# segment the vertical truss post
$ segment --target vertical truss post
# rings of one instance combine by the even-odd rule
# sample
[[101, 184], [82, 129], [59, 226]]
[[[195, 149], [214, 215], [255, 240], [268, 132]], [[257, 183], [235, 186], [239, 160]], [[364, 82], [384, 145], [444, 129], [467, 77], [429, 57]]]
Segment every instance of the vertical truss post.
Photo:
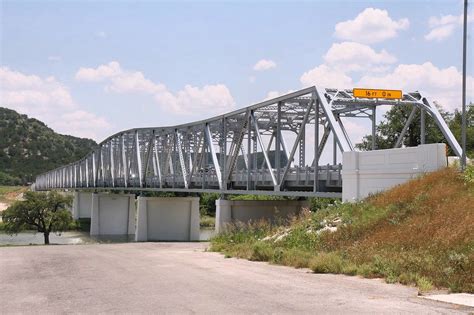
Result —
[[[284, 172], [279, 184], [280, 188], [281, 189], [287, 175], [290, 169], [291, 164], [294, 158], [294, 156], [301, 138], [304, 131], [304, 130], [300, 129], [300, 130], [295, 141], [292, 149], [288, 158], [287, 164], [285, 168]], [[303, 126], [307, 123], [311, 109], [312, 105], [313, 107], [313, 103], [311, 102], [308, 107], [305, 113], [302, 123]]]
[[302, 134], [301, 138], [299, 142], [299, 167], [304, 167], [305, 165], [305, 141], [306, 125], [301, 125], [301, 130]]
[[110, 145], [110, 171], [111, 177], [112, 187], [115, 187], [115, 164], [114, 155], [113, 144], [113, 140], [111, 140]]
[[74, 164], [74, 188], [77, 188], [77, 164]]
[[93, 179], [92, 177], [93, 183], [93, 187], [96, 187], [97, 185], [97, 175], [96, 158], [96, 154], [97, 153], [93, 152], [92, 157], [92, 164]]
[[89, 188], [89, 160], [90, 159], [86, 158], [86, 187]]
[[376, 106], [374, 105], [372, 109], [371, 122], [372, 120], [372, 150], [376, 150]]
[[154, 145], [154, 156], [156, 163], [157, 172], [159, 180], [159, 185], [161, 189], [162, 187], [162, 182], [163, 184], [162, 178], [161, 165], [160, 161], [160, 157], [158, 153], [158, 149], [157, 140], [155, 136], [153, 141]]
[[251, 156], [252, 149], [251, 140], [251, 113], [252, 115], [251, 111], [250, 113], [246, 119], [248, 119], [247, 126], [248, 124], [247, 133], [248, 137], [247, 146], [248, 151], [247, 154], [247, 158], [248, 162], [247, 167], [247, 190], [251, 190], [251, 167], [252, 169]]
[[420, 142], [421, 144], [425, 144], [426, 138], [426, 110], [423, 108], [422, 107], [420, 114]]
[[227, 168], [226, 170], [227, 162], [227, 120], [224, 116], [222, 119], [221, 141], [221, 149], [222, 147], [221, 155], [223, 155], [222, 161], [223, 169], [222, 184], [222, 188], [220, 189], [227, 190]]
[[[281, 110], [282, 102], [278, 102], [277, 107], [277, 126], [276, 130], [275, 151], [275, 159], [276, 177], [278, 185], [279, 185], [280, 181], [281, 169], [281, 155], [280, 151], [281, 145]], [[277, 188], [279, 191], [279, 186]]]
[[99, 158], [100, 160], [100, 167], [99, 165], [100, 170], [98, 170], [98, 175], [100, 172], [100, 178], [102, 181], [102, 187], [105, 187], [105, 174], [104, 167], [103, 148], [101, 145], [100, 150]]
[[123, 172], [124, 184], [125, 188], [129, 187], [128, 186], [128, 173], [129, 175], [128, 169], [128, 165], [126, 153], [126, 147], [124, 134], [122, 134], [121, 137], [121, 152]]
[[314, 100], [315, 104], [315, 119], [314, 140], [314, 165], [313, 192], [317, 192], [319, 188], [319, 160], [318, 156], [319, 148], [319, 102], [316, 97], [315, 93], [313, 93], [312, 96]]
[[177, 168], [175, 167], [176, 163], [176, 157], [177, 143], [177, 139], [175, 134], [172, 135], [173, 143], [173, 147], [171, 156], [171, 160], [172, 178], [172, 187], [175, 188], [176, 186], [176, 170]]
[[142, 176], [142, 166], [140, 148], [139, 137], [138, 130], [136, 130], [135, 133], [135, 142], [136, 154], [137, 168], [140, 188], [144, 187], [143, 186]]

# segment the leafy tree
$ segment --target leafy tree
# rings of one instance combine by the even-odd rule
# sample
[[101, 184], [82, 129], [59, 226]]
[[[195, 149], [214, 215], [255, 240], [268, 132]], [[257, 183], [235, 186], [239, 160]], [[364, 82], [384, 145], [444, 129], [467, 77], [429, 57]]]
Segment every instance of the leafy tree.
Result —
[[70, 211], [66, 209], [72, 205], [72, 197], [68, 196], [64, 196], [54, 191], [47, 193], [27, 191], [24, 195], [25, 201], [18, 201], [13, 204], [2, 213], [2, 219], [4, 223], [4, 229], [7, 233], [12, 235], [28, 229], [32, 229], [44, 234], [44, 243], [49, 245], [49, 236], [51, 232], [59, 233], [67, 229], [72, 222], [72, 216]]
[[[466, 152], [468, 157], [474, 158], [474, 104], [471, 103], [468, 108], [466, 115], [468, 126], [466, 132], [466, 148], [467, 146]], [[461, 144], [462, 115], [461, 111], [455, 110], [453, 117], [449, 122], [449, 126], [454, 135], [460, 144]]]
[[[406, 105], [400, 105], [398, 106], [392, 106], [390, 110], [384, 115], [385, 121], [383, 121], [377, 126], [376, 133], [376, 149], [388, 149], [394, 147], [409, 116], [413, 107]], [[421, 142], [420, 132], [421, 126], [420, 119], [421, 115], [418, 109], [414, 118], [402, 140], [402, 145], [409, 146], [418, 146]], [[426, 143], [447, 143], [442, 133], [433, 118], [427, 113], [425, 117]], [[368, 135], [363, 138], [362, 142], [356, 145], [357, 148], [363, 150], [370, 150], [372, 147], [372, 135]], [[451, 119], [452, 115], [437, 106], [443, 118], [449, 122]]]

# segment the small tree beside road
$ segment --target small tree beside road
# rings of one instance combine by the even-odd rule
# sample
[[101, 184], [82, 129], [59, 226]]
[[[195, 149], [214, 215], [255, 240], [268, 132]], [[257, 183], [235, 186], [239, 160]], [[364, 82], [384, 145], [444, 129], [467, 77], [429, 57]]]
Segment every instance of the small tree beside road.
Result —
[[72, 205], [72, 197], [62, 195], [57, 192], [52, 192], [46, 193], [29, 191], [24, 194], [24, 201], [17, 201], [14, 203], [2, 213], [2, 219], [4, 223], [4, 228], [7, 233], [13, 235], [25, 230], [34, 230], [44, 234], [44, 243], [49, 245], [49, 236], [51, 232], [59, 233], [68, 229], [73, 220], [70, 211], [66, 209]]

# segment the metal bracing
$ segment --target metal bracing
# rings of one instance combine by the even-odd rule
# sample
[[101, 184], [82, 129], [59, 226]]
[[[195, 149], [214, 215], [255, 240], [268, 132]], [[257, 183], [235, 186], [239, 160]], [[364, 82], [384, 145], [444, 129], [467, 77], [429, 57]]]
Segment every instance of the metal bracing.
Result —
[[[192, 192], [246, 193], [297, 196], [341, 196], [341, 167], [335, 158], [337, 149], [343, 152], [354, 150], [350, 137], [352, 132], [344, 126], [345, 117], [365, 118], [372, 122], [372, 136], [375, 131], [375, 107], [382, 105], [409, 105], [414, 108], [400, 135], [398, 146], [402, 143], [404, 136], [418, 109], [422, 110], [422, 132], [426, 130], [424, 126], [425, 115], [431, 116], [439, 127], [456, 154], [461, 155], [461, 148], [434, 105], [418, 92], [404, 94], [402, 100], [370, 99], [354, 98], [351, 90], [324, 89], [310, 87], [206, 120], [176, 126], [134, 129], [120, 132], [101, 142], [98, 148], [80, 160], [40, 175], [36, 179], [35, 188], [39, 190], [62, 189], [146, 190]], [[334, 160], [322, 162], [322, 154], [327, 151]], [[334, 146], [325, 146], [331, 134]], [[421, 141], [427, 140], [421, 135]]]

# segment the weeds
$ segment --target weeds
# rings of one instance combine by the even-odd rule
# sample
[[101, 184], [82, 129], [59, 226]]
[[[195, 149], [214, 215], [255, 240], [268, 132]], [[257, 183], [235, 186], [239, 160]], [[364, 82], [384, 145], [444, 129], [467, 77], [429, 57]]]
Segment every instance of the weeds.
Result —
[[340, 273], [371, 278], [382, 277], [389, 283], [399, 282], [408, 285], [416, 285], [421, 292], [437, 287], [449, 288], [453, 292], [474, 292], [474, 198], [474, 183], [459, 175], [456, 169], [448, 168], [421, 177], [382, 193], [371, 196], [362, 202], [342, 204], [338, 202], [327, 203], [326, 207], [312, 212], [306, 211], [299, 216], [275, 225], [262, 221], [245, 224], [238, 223], [233, 225], [225, 232], [212, 239], [212, 250], [219, 251], [231, 256], [302, 268], [309, 267], [315, 272], [324, 273]]

